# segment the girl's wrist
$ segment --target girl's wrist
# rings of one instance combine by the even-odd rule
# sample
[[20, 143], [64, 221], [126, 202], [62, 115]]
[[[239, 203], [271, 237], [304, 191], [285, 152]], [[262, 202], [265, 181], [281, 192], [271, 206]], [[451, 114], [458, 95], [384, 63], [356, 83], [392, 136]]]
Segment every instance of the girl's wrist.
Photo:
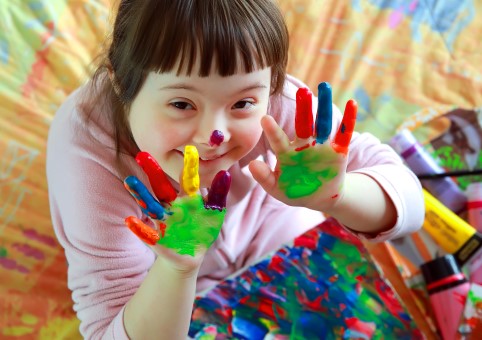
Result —
[[204, 258], [204, 253], [198, 254], [194, 257], [187, 255], [182, 256], [177, 254], [172, 254], [173, 253], [170, 249], [166, 251], [172, 253], [167, 255], [165, 251], [158, 254], [155, 264], [156, 265], [162, 268], [161, 272], [171, 275], [174, 279], [182, 279], [180, 280], [188, 279], [197, 278], [198, 274]]

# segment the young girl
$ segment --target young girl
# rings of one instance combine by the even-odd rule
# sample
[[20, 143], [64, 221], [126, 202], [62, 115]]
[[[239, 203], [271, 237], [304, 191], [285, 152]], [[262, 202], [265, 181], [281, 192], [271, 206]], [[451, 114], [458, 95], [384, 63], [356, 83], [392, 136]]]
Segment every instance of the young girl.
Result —
[[[111, 41], [101, 65], [90, 83], [73, 92], [58, 111], [51, 127], [48, 143], [47, 170], [52, 218], [56, 234], [65, 251], [68, 263], [68, 279], [83, 337], [90, 339], [186, 338], [196, 291], [204, 290], [323, 221], [323, 212], [333, 216], [359, 237], [382, 241], [414, 231], [421, 226], [424, 214], [420, 183], [392, 150], [369, 134], [353, 133], [352, 139], [343, 135], [355, 108], [353, 101], [347, 107], [349, 119], [341, 126], [338, 145], [336, 135], [343, 116], [331, 103], [329, 88], [325, 83], [320, 88], [320, 105], [314, 133], [309, 118], [300, 114], [301, 124], [295, 131], [296, 94], [305, 84], [285, 74], [288, 52], [288, 33], [280, 12], [273, 0], [122, 0], [118, 10]], [[230, 177], [232, 181], [225, 210], [215, 226], [196, 222], [184, 238], [199, 245], [194, 253], [184, 253], [176, 242], [169, 243], [170, 221], [183, 215], [178, 208], [186, 197], [203, 197], [213, 181], [222, 202]], [[156, 183], [175, 188], [173, 201], [158, 197], [165, 214], [159, 217], [168, 228], [148, 216], [149, 211], [138, 205], [124, 187], [123, 180], [132, 174], [152, 192]], [[125, 226], [126, 217], [159, 230], [161, 244], [147, 245]], [[135, 160], [140, 150], [152, 156], [164, 170], [167, 180], [149, 178]], [[182, 173], [196, 168], [198, 162], [201, 193], [197, 192], [197, 186], [186, 195]], [[194, 231], [200, 228], [221, 228], [210, 241], [198, 240]], [[298, 110], [306, 111], [309, 92], [300, 90]], [[199, 207], [188, 214], [201, 215], [210, 208]], [[197, 164], [184, 168], [184, 159]], [[330, 104], [324, 108], [323, 95], [330, 100]], [[184, 154], [186, 146], [195, 154]], [[308, 110], [316, 117], [317, 107]]]

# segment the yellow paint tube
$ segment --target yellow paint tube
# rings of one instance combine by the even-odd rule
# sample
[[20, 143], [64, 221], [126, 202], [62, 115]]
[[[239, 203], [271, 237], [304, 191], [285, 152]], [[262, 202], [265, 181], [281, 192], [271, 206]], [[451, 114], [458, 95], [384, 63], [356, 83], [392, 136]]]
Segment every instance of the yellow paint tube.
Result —
[[426, 212], [423, 228], [428, 232], [439, 246], [445, 251], [453, 255], [459, 265], [462, 266], [470, 260], [482, 247], [482, 235], [473, 227], [445, 206], [428, 192], [423, 190]]

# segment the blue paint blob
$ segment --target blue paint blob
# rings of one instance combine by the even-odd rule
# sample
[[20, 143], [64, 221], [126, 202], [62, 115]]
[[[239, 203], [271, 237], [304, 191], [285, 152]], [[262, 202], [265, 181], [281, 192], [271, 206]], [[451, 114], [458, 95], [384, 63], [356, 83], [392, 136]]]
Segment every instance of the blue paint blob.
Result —
[[318, 104], [316, 121], [315, 125], [316, 135], [316, 143], [323, 144], [327, 140], [331, 132], [332, 128], [332, 89], [329, 83], [323, 82], [318, 85]]

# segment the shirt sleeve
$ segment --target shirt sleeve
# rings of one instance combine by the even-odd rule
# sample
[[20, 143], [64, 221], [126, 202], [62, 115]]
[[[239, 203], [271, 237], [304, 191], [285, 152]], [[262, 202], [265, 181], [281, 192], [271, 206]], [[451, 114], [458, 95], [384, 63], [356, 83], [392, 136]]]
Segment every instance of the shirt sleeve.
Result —
[[[124, 307], [143, 281], [154, 260], [154, 255], [151, 249], [144, 245], [124, 224], [124, 218], [130, 215], [143, 218], [141, 210], [130, 196], [125, 194], [122, 180], [116, 173], [116, 169], [106, 164], [114, 164], [115, 151], [109, 146], [95, 144], [90, 141], [89, 137], [81, 138], [80, 126], [65, 123], [69, 120], [67, 116], [58, 118], [52, 125], [49, 137], [47, 159], [47, 172], [52, 221], [58, 239], [65, 250], [68, 267], [68, 286], [72, 293], [74, 308], [80, 321], [80, 331], [85, 339], [128, 339], [123, 322]], [[73, 128], [77, 133], [71, 133]]]
[[[347, 172], [360, 173], [371, 177], [378, 183], [392, 201], [396, 209], [397, 217], [395, 225], [390, 229], [375, 235], [360, 233], [347, 228], [346, 229], [360, 238], [375, 241], [384, 241], [402, 236], [420, 229], [423, 223], [425, 210], [421, 185], [418, 179], [409, 168], [404, 165], [402, 160], [390, 146], [381, 142], [378, 138], [369, 133], [361, 133], [354, 131], [350, 145], [348, 157]], [[299, 88], [308, 86], [292, 76], [288, 76], [283, 93], [271, 102], [270, 113], [291, 139], [295, 138], [294, 117], [296, 105], [296, 92]], [[334, 138], [342, 119], [342, 114], [337, 106], [333, 104], [333, 114], [332, 129], [330, 138]], [[316, 118], [317, 98], [313, 96], [313, 113]]]

